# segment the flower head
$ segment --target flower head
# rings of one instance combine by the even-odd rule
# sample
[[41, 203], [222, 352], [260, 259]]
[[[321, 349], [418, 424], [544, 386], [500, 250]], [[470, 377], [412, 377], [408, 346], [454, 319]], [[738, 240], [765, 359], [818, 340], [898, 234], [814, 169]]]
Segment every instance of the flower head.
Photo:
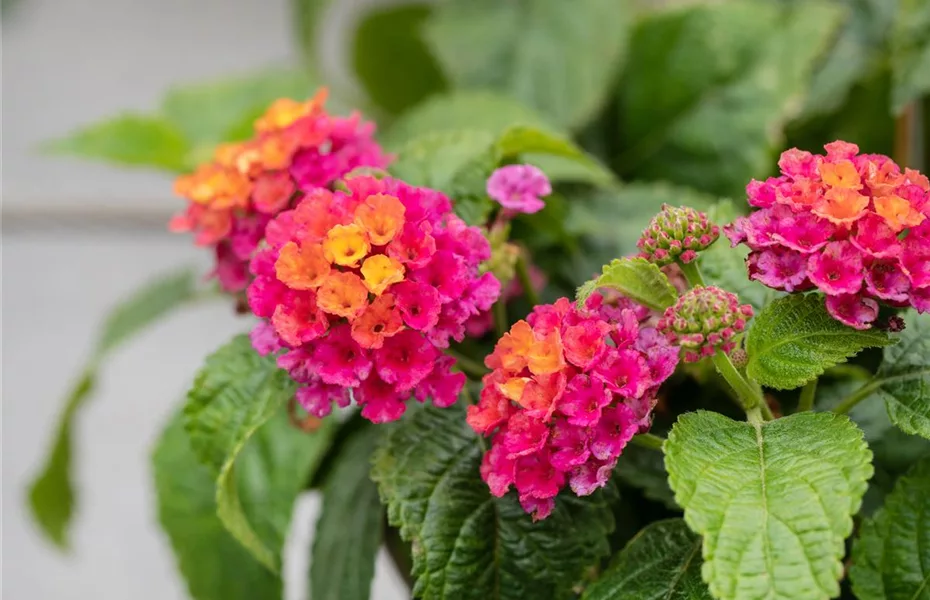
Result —
[[[298, 398], [311, 414], [322, 417], [330, 412], [333, 401], [343, 405], [349, 397], [362, 407], [362, 415], [378, 423], [400, 418], [410, 397], [431, 398], [439, 407], [454, 404], [464, 383], [464, 374], [451, 372], [452, 362], [441, 357], [451, 338], [461, 341], [467, 319], [489, 309], [500, 293], [500, 284], [490, 273], [479, 274], [479, 265], [490, 254], [487, 240], [452, 213], [449, 199], [437, 191], [410, 186], [398, 180], [359, 176], [345, 180], [343, 192], [318, 189], [269, 223], [266, 245], [251, 260], [253, 279], [247, 293], [252, 312], [265, 320], [252, 338], [257, 350], [267, 352], [284, 349], [278, 363], [302, 386]], [[332, 393], [333, 385], [347, 389], [346, 396]], [[551, 357], [541, 356], [533, 359], [548, 367]]]
[[753, 313], [751, 305], [740, 305], [736, 295], [716, 287], [696, 286], [682, 295], [674, 306], [668, 308], [657, 324], [657, 330], [666, 336], [669, 342], [683, 348], [685, 362], [695, 362], [720, 350], [730, 352], [735, 346], [734, 337], [745, 329], [746, 323]]
[[521, 213], [534, 213], [540, 211], [546, 204], [540, 199], [551, 194], [551, 185], [545, 174], [535, 166], [527, 164], [518, 164], [501, 167], [494, 171], [487, 182], [487, 191], [488, 195], [506, 209]]
[[[327, 187], [357, 167], [385, 167], [389, 159], [372, 138], [374, 126], [355, 115], [346, 118], [330, 116], [322, 107], [327, 93], [322, 89], [315, 97], [305, 102], [284, 99], [276, 100], [254, 124], [255, 135], [245, 142], [218, 146], [212, 161], [197, 168], [194, 173], [177, 178], [174, 192], [189, 201], [188, 209], [171, 220], [170, 230], [195, 232], [195, 244], [215, 247], [218, 265], [214, 273], [225, 290], [235, 292], [245, 289], [249, 282], [247, 265], [264, 237], [266, 226], [274, 216], [291, 207], [316, 187]], [[290, 268], [292, 277], [303, 277], [301, 269], [312, 269], [316, 248], [303, 260], [299, 256], [305, 252], [291, 249]], [[385, 223], [369, 225], [370, 242], [376, 244], [396, 220], [396, 215], [385, 216]], [[329, 251], [346, 251], [346, 246], [355, 240], [347, 233], [329, 243]]]
[[567, 484], [579, 495], [586, 495], [603, 486], [620, 453], [634, 434], [649, 429], [658, 386], [673, 372], [679, 352], [649, 328], [640, 328], [638, 316], [631, 309], [603, 310], [603, 298], [597, 294], [581, 309], [563, 297], [554, 304], [537, 306], [525, 321], [519, 321], [500, 340], [485, 364], [493, 370], [485, 377], [479, 404], [468, 407], [467, 423], [479, 434], [491, 437], [491, 449], [484, 457], [481, 472], [493, 495], [501, 496], [512, 486], [516, 486], [523, 508], [539, 520], [551, 513], [557, 493]]
[[715, 242], [719, 236], [719, 227], [709, 222], [707, 215], [689, 207], [673, 207], [667, 204], [663, 204], [661, 211], [654, 217], [638, 241], [640, 256], [659, 265], [669, 264], [677, 259], [685, 263], [691, 262], [697, 257], [697, 253], [705, 249]]
[[784, 152], [779, 163], [781, 175], [762, 182], [753, 180], [747, 187], [749, 204], [760, 209], [724, 229], [733, 244], [745, 243], [751, 250], [747, 262], [750, 277], [771, 288], [791, 292], [816, 288], [827, 295], [826, 308], [835, 319], [858, 329], [870, 328], [877, 317], [880, 302], [896, 307], [912, 306], [923, 313], [930, 309], [924, 299], [930, 294], [930, 183], [926, 177], [910, 169], [901, 170], [888, 156], [860, 153], [857, 145], [839, 141], [827, 145], [825, 157], [794, 149]]

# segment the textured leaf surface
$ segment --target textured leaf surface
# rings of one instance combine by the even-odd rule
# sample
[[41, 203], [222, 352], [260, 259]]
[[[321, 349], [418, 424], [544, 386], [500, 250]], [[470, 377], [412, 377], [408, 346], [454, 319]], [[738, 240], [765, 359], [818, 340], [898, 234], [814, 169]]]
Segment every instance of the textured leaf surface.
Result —
[[654, 450], [628, 444], [619, 458], [613, 473], [626, 484], [640, 489], [647, 498], [660, 502], [671, 510], [680, 511], [680, 507], [675, 503], [674, 495], [668, 484], [668, 476], [665, 468], [662, 454]]
[[899, 343], [884, 350], [884, 359], [871, 385], [876, 386], [885, 401], [889, 417], [894, 424], [907, 433], [930, 439], [930, 314], [918, 315], [912, 310], [905, 317], [907, 325], [905, 331], [901, 334]]
[[762, 424], [738, 422], [716, 413], [701, 411], [682, 415], [670, 433], [665, 448], [669, 481], [691, 529], [703, 536], [703, 577], [716, 598], [746, 600], [781, 598], [796, 600], [824, 600], [840, 594], [838, 580], [843, 572], [844, 539], [852, 532], [852, 517], [858, 510], [872, 472], [871, 455], [860, 431], [847, 417], [830, 413], [801, 413]]
[[400, 528], [402, 537], [412, 543], [414, 555], [415, 596], [424, 598], [499, 599], [565, 599], [586, 570], [609, 551], [607, 536], [614, 526], [604, 490], [589, 497], [559, 496], [552, 516], [535, 524], [523, 511], [512, 493], [499, 500], [491, 496], [479, 473], [481, 451], [478, 441], [464, 420], [464, 409], [460, 404], [448, 409], [418, 408], [390, 429], [374, 456], [372, 475], [387, 506], [390, 523]]
[[188, 269], [159, 278], [148, 284], [114, 309], [103, 325], [95, 350], [84, 372], [70, 392], [58, 420], [52, 445], [41, 469], [31, 482], [29, 488], [29, 504], [33, 516], [49, 539], [62, 548], [68, 547], [68, 528], [74, 513], [75, 493], [71, 470], [74, 422], [81, 408], [94, 390], [98, 368], [106, 354], [183, 304], [193, 299], [195, 290], [194, 274]]
[[930, 555], [926, 550], [930, 545], [930, 458], [925, 458], [900, 479], [891, 494], [887, 496], [884, 507], [862, 525], [859, 537], [853, 547], [850, 575], [854, 591], [860, 600], [930, 600]]
[[215, 480], [209, 468], [199, 462], [191, 447], [183, 425], [182, 415], [178, 414], [169, 424], [156, 444], [152, 459], [159, 522], [170, 540], [180, 570], [187, 584], [191, 597], [195, 600], [248, 600], [281, 598], [282, 584], [280, 579], [259, 563], [230, 535], [216, 515]]
[[748, 374], [763, 385], [779, 389], [792, 389], [803, 385], [823, 373], [825, 369], [845, 361], [866, 347], [886, 346], [895, 342], [887, 334], [874, 328], [862, 331], [851, 328], [833, 319], [825, 309], [823, 297], [815, 294], [786, 296], [771, 303], [754, 318], [747, 339], [747, 350], [749, 355]]
[[899, 0], [897, 14], [891, 36], [891, 62], [893, 74], [892, 107], [896, 114], [902, 111], [907, 104], [930, 91], [930, 4], [924, 0]]
[[665, 179], [723, 195], [741, 195], [748, 179], [769, 172], [772, 152], [781, 142], [784, 122], [800, 110], [810, 73], [841, 21], [843, 11], [834, 5], [810, 0], [788, 8], [766, 0], [739, 1], [700, 4], [680, 10], [655, 13], [642, 21], [632, 37], [628, 66], [619, 87], [621, 143], [625, 149], [616, 164], [622, 174], [646, 179]]
[[450, 79], [459, 87], [498, 90], [534, 107], [564, 126], [581, 126], [601, 107], [625, 54], [628, 28], [632, 20], [632, 10], [627, 0], [528, 0], [524, 2], [500, 2], [496, 0], [452, 0], [439, 6], [424, 32]]
[[378, 440], [379, 432], [376, 426], [365, 426], [350, 437], [342, 447], [323, 486], [323, 505], [316, 527], [310, 566], [310, 587], [312, 600], [368, 600], [374, 573], [376, 555], [381, 542], [383, 514], [376, 486], [369, 477], [371, 455]]
[[689, 530], [682, 519], [672, 519], [653, 523], [646, 527], [630, 541], [599, 579], [585, 590], [582, 600], [713, 600], [701, 577], [701, 538]]
[[[255, 352], [247, 336], [241, 334], [209, 357], [189, 393], [185, 410], [186, 428], [191, 438], [191, 444], [201, 461], [212, 469], [216, 476], [217, 513], [227, 529], [264, 565], [276, 573], [280, 566], [280, 552], [294, 500], [318, 464], [331, 440], [332, 430], [329, 420], [311, 436], [282, 424], [275, 435], [252, 437], [268, 424], [273, 415], [283, 413], [285, 405], [294, 394], [295, 386], [284, 371], [278, 369], [273, 356], [261, 357]], [[250, 498], [240, 498], [236, 472], [243, 460], [262, 460], [266, 485], [276, 493], [261, 513], [262, 521], [251, 523], [242, 507]], [[254, 458], [240, 453], [249, 441], [262, 449]]]
[[673, 305], [678, 297], [675, 289], [657, 266], [641, 258], [616, 259], [603, 267], [602, 275], [580, 287], [577, 296], [579, 302], [583, 302], [598, 288], [605, 287], [617, 290], [627, 297], [641, 304], [660, 311]]

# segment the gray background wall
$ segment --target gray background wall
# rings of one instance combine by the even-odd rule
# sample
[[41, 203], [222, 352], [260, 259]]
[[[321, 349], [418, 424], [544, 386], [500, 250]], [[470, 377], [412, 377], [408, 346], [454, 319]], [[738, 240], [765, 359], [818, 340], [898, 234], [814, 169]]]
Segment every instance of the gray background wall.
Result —
[[[78, 419], [76, 475], [81, 495], [71, 555], [60, 555], [38, 536], [23, 507], [23, 486], [43, 457], [62, 398], [91, 347], [98, 324], [114, 301], [154, 274], [187, 263], [207, 268], [206, 258], [186, 238], [172, 236], [158, 228], [128, 228], [113, 222], [79, 223], [60, 217], [68, 209], [132, 209], [167, 216], [182, 205], [170, 195], [170, 178], [143, 171], [124, 171], [77, 160], [39, 156], [33, 149], [41, 141], [122, 110], [151, 110], [169, 85], [237, 73], [294, 60], [286, 0], [19, 0], [2, 22], [2, 196], [4, 217], [2, 240], [2, 326], [2, 592], [4, 599], [166, 599], [186, 597], [166, 540], [157, 527], [149, 466], [149, 449], [177, 399], [181, 397], [204, 355], [247, 326], [220, 303], [188, 309], [144, 334], [113, 357], [104, 370], [98, 395]], [[286, 564], [287, 598], [304, 598], [307, 551], [319, 499], [308, 494], [295, 511], [295, 528], [303, 532], [290, 540]], [[404, 598], [399, 577], [381, 555], [373, 588], [375, 600]], [[323, 39], [332, 65], [339, 67], [339, 30], [333, 29]], [[353, 9], [368, 2], [337, 2], [336, 29], [350, 22]]]

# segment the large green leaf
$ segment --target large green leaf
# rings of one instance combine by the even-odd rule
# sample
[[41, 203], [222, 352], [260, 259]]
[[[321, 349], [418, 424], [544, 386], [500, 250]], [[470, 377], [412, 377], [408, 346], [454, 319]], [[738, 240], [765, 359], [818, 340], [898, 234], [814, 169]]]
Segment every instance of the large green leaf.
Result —
[[49, 539], [62, 549], [68, 547], [68, 528], [74, 513], [75, 491], [71, 473], [73, 442], [72, 438], [75, 418], [94, 390], [98, 369], [108, 353], [183, 304], [191, 301], [195, 294], [195, 280], [192, 270], [183, 270], [152, 281], [114, 309], [105, 322], [94, 351], [83, 373], [69, 393], [55, 429], [55, 437], [41, 469], [34, 477], [29, 486], [29, 505], [33, 516]]
[[653, 523], [645, 528], [630, 541], [599, 579], [585, 590], [581, 600], [713, 600], [701, 577], [701, 538], [690, 531], [682, 519], [672, 519]]
[[[226, 527], [261, 563], [274, 572], [280, 569], [280, 554], [295, 499], [321, 460], [332, 439], [332, 421], [328, 420], [311, 436], [285, 425], [276, 428], [275, 436], [255, 435], [267, 427], [272, 427], [270, 420], [275, 415], [281, 415], [288, 400], [293, 397], [296, 387], [283, 370], [278, 369], [273, 356], [261, 357], [255, 352], [247, 336], [241, 334], [209, 357], [189, 393], [185, 410], [186, 428], [191, 438], [191, 445], [202, 462], [211, 468], [216, 477], [217, 514]], [[242, 507], [253, 500], [240, 497], [236, 474], [240, 464], [249, 460], [262, 461], [265, 486], [275, 495], [261, 501], [268, 503], [259, 514], [260, 521], [250, 520]], [[241, 453], [249, 442], [262, 450], [252, 455]]]
[[898, 0], [898, 10], [891, 36], [891, 62], [893, 74], [892, 107], [894, 113], [900, 113], [907, 104], [930, 91], [930, 4], [924, 0]]
[[480, 477], [481, 446], [464, 419], [464, 407], [460, 404], [450, 408], [419, 407], [388, 431], [374, 457], [372, 475], [387, 506], [390, 524], [400, 528], [402, 537], [413, 544], [415, 597], [487, 600], [531, 598], [537, 600], [568, 598], [574, 585], [580, 581], [586, 569], [597, 564], [609, 550], [607, 536], [614, 526], [604, 490], [582, 499], [566, 493], [557, 499], [555, 511], [546, 519], [534, 524], [512, 493], [499, 499], [493, 497]]
[[788, 9], [768, 0], [736, 0], [727, 2], [701, 4], [674, 11], [657, 12], [641, 22], [632, 39], [628, 67], [619, 87], [620, 115], [619, 130], [624, 151], [616, 163], [622, 174], [638, 178], [666, 179], [724, 195], [741, 195], [748, 179], [766, 174], [771, 168], [773, 150], [781, 144], [783, 124], [799, 110], [812, 68], [842, 19], [842, 11], [833, 5], [810, 0]]
[[342, 445], [323, 486], [323, 505], [315, 531], [310, 568], [310, 587], [312, 600], [368, 600], [375, 567], [375, 558], [382, 539], [383, 515], [377, 488], [369, 477], [371, 456], [380, 435], [377, 426], [367, 425], [354, 433]]
[[195, 600], [272, 600], [282, 596], [282, 581], [256, 561], [228, 532], [216, 515], [215, 482], [211, 471], [199, 462], [191, 447], [180, 412], [168, 425], [155, 446], [152, 461], [159, 520], [172, 545], [180, 571], [187, 583], [191, 597]]
[[892, 422], [907, 433], [917, 435], [930, 439], [930, 314], [919, 315], [911, 310], [906, 317], [906, 329], [900, 336], [900, 343], [884, 349], [884, 359], [873, 381], [868, 386], [879, 391], [885, 402], [889, 416]]
[[853, 547], [850, 575], [854, 591], [860, 600], [930, 600], [930, 555], [924, 550], [930, 546], [930, 458], [925, 458], [899, 480], [891, 494], [887, 496], [884, 507], [862, 525], [860, 535]]
[[429, 7], [413, 4], [374, 10], [364, 15], [355, 34], [352, 59], [356, 74], [371, 99], [378, 105], [393, 114], [399, 113], [434, 93], [441, 91], [446, 86], [443, 75], [420, 35], [421, 26], [430, 13]]
[[627, 32], [632, 19], [631, 3], [626, 0], [527, 0], [523, 2], [501, 2], [497, 0], [451, 0], [440, 5], [424, 31], [448, 77], [457, 87], [499, 90], [543, 112], [560, 125], [573, 127], [585, 124], [603, 104], [624, 57], [627, 41]]
[[669, 482], [692, 530], [704, 536], [702, 574], [716, 598], [723, 600], [757, 600], [786, 597], [795, 600], [825, 600], [840, 594], [838, 580], [843, 572], [844, 539], [852, 532], [852, 517], [858, 510], [872, 472], [871, 454], [859, 430], [847, 417], [830, 413], [800, 413], [769, 422], [738, 422], [716, 413], [701, 411], [682, 415], [670, 433], [665, 448]]
[[749, 355], [747, 373], [761, 384], [778, 389], [791, 389], [799, 387], [822, 374], [825, 369], [843, 362], [865, 348], [891, 345], [895, 341], [885, 333], [876, 329], [856, 330], [833, 319], [826, 310], [823, 297], [815, 294], [786, 296], [771, 303], [755, 317], [747, 337], [747, 351]]
[[174, 172], [180, 172], [186, 169], [185, 157], [191, 147], [178, 126], [165, 117], [134, 114], [124, 114], [79, 129], [65, 137], [44, 144], [43, 149], [56, 153], [101, 160], [127, 166], [144, 166], [158, 168]]
[[656, 310], [661, 311], [675, 304], [678, 298], [677, 292], [663, 272], [654, 264], [642, 258], [623, 258], [614, 260], [609, 264], [604, 266], [601, 275], [580, 287], [577, 294], [578, 302], [584, 302], [597, 289], [603, 287], [614, 289], [638, 303]]

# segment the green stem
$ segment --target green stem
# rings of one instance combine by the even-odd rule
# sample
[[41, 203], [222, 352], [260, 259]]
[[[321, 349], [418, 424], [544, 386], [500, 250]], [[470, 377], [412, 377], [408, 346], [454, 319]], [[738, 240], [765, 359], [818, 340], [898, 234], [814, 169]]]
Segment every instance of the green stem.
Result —
[[747, 413], [751, 410], [758, 408], [768, 421], [774, 417], [765, 401], [760, 387], [744, 377], [735, 367], [727, 354], [718, 351], [712, 357], [713, 363], [718, 371], [737, 394], [740, 404]]
[[801, 392], [797, 412], [812, 411], [814, 406], [818, 381], [816, 378], [804, 385]]
[[692, 287], [705, 285], [703, 278], [701, 274], [696, 260], [686, 263], [680, 261], [676, 261], [683, 272], [688, 282]]
[[642, 447], [661, 451], [664, 443], [665, 439], [654, 434], [648, 433], [634, 435], [630, 441], [634, 444]]
[[515, 267], [517, 277], [523, 289], [524, 295], [532, 306], [540, 305], [540, 298], [535, 288], [532, 283], [527, 263], [522, 253], [518, 257]]
[[479, 379], [486, 375], [489, 371], [486, 367], [477, 361], [466, 356], [454, 350], [449, 349], [445, 352], [455, 359], [458, 367], [462, 372]]
[[877, 380], [872, 380], [862, 386], [839, 403], [832, 411], [838, 414], [846, 414], [859, 403], [870, 396], [880, 387], [882, 382]]
[[493, 315], [497, 337], [500, 338], [509, 330], [509, 326], [505, 301], [501, 298], [493, 305]]

